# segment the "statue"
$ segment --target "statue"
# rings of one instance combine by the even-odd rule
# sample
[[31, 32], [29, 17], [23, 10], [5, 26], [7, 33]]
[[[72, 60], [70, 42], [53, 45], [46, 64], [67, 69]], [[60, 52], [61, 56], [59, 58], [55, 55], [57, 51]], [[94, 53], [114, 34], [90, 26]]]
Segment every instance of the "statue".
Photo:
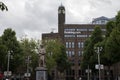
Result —
[[46, 52], [44, 47], [42, 46], [44, 45], [40, 45], [39, 54], [39, 67], [46, 67], [45, 62], [45, 54]]
[[43, 45], [40, 45], [39, 52], [39, 60], [38, 58], [39, 64], [38, 62], [39, 66], [37, 67], [36, 68], [36, 80], [47, 80], [47, 70], [45, 62], [45, 53], [46, 53], [45, 49]]

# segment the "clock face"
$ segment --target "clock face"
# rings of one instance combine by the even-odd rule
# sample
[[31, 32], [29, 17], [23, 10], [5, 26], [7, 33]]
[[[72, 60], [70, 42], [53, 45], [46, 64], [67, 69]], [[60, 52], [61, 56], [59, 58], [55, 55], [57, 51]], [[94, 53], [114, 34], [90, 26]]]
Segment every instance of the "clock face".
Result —
[[65, 10], [59, 10], [58, 12], [59, 14], [62, 13], [64, 14], [65, 12]]
[[62, 10], [62, 13], [65, 13], [65, 10]]

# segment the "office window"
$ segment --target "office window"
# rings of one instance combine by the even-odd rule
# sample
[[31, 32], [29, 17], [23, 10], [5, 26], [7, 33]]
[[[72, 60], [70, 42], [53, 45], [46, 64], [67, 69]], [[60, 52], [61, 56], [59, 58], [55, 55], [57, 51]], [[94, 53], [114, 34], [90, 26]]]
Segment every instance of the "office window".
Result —
[[68, 48], [68, 42], [66, 42], [66, 48]]
[[74, 48], [74, 42], [72, 42], [72, 48]]
[[83, 49], [84, 45], [84, 44], [85, 43], [81, 42], [81, 46]]
[[71, 42], [69, 42], [69, 48], [71, 48]]
[[80, 42], [78, 42], [78, 48], [82, 47], [81, 46]]
[[73, 50], [71, 55], [74, 56], [75, 54]]
[[77, 31], [87, 31], [87, 29], [77, 29]]
[[73, 56], [71, 55], [71, 51], [69, 51], [68, 55], [69, 53], [69, 57]]
[[94, 29], [89, 29], [89, 31], [94, 31]]
[[81, 51], [78, 51], [78, 56], [81, 56], [82, 55]]
[[67, 34], [75, 32], [75, 29], [64, 29], [64, 33]]
[[87, 35], [77, 35], [77, 37], [87, 37]]
[[66, 42], [65, 45], [66, 43], [66, 48], [74, 48], [75, 47], [75, 43], [73, 42]]
[[69, 38], [74, 37], [76, 36], [73, 34], [69, 35], [64, 35], [65, 38]]

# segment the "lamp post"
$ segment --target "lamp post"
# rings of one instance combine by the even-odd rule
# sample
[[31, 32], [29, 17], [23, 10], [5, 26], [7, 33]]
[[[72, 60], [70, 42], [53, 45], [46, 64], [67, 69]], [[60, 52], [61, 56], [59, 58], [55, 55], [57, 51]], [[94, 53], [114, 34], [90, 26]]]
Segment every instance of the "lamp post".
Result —
[[98, 57], [98, 63], [99, 75], [99, 80], [101, 80], [101, 76], [100, 71], [101, 67], [100, 62], [100, 51], [102, 51], [102, 47], [95, 47], [95, 52], [97, 53]]
[[26, 59], [27, 68], [27, 72], [25, 74], [25, 78], [26, 76], [27, 80], [29, 80], [29, 78], [31, 75], [29, 71], [29, 65], [31, 61], [30, 58], [31, 60], [31, 56], [27, 56]]
[[9, 68], [10, 60], [10, 56], [11, 54], [9, 50], [8, 52], [8, 58], [7, 69], [7, 76], [8, 78], [10, 71], [9, 73]]
[[7, 68], [7, 72], [9, 72], [9, 68], [10, 56], [11, 54], [9, 50], [8, 53], [8, 59]]

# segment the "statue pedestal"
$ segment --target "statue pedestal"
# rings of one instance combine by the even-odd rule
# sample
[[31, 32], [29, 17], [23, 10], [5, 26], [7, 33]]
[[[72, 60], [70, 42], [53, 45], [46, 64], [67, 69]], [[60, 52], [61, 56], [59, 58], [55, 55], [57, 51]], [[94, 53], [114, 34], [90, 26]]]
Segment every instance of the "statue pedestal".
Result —
[[37, 67], [36, 70], [36, 80], [47, 80], [47, 69], [43, 67]]

